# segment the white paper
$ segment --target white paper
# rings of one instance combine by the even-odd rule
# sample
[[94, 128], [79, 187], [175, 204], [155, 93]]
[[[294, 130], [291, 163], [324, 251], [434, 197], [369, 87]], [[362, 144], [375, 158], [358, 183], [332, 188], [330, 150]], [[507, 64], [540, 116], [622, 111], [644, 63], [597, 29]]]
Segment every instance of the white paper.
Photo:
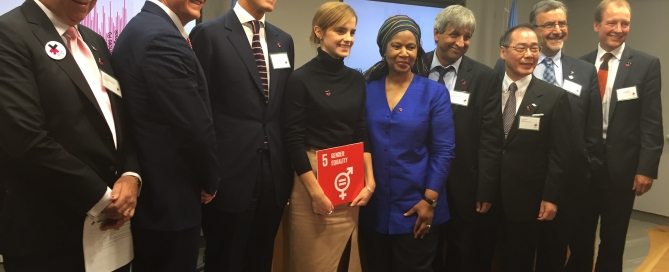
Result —
[[84, 223], [83, 238], [83, 243], [85, 266], [86, 271], [93, 272], [103, 272], [115, 270], [129, 263], [134, 257], [132, 237], [130, 227], [130, 222], [127, 222], [117, 230], [113, 229], [109, 229], [104, 231], [100, 230], [100, 226], [101, 222], [87, 215]]
[[631, 86], [633, 87], [622, 88], [617, 90], [617, 100], [620, 101], [624, 101], [629, 100], [638, 99], [638, 96], [636, 86]]
[[522, 130], [528, 130], [539, 131], [540, 123], [540, 117], [526, 116], [520, 116], [519, 123], [519, 129]]
[[291, 66], [287, 53], [278, 53], [274, 54], [270, 54], [272, 64], [274, 69], [278, 69], [291, 68]]
[[102, 81], [104, 87], [108, 90], [120, 97], [122, 97], [122, 95], [120, 85], [118, 81], [113, 77], [109, 75], [103, 71], [101, 71]]
[[580, 96], [582, 88], [582, 86], [581, 85], [569, 80], [565, 79], [563, 83], [563, 84], [562, 88], [571, 93], [577, 96]]
[[468, 104], [470, 93], [466, 92], [458, 91], [451, 91], [450, 94], [450, 99], [452, 104], [454, 104], [467, 107]]

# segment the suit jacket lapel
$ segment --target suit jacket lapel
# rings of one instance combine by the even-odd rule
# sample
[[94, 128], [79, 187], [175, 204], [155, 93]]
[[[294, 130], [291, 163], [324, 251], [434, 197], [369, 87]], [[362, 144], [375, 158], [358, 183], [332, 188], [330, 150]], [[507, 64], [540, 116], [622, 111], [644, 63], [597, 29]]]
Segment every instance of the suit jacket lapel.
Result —
[[225, 27], [233, 33], [227, 36], [238, 55], [242, 60], [245, 65], [248, 72], [254, 80], [257, 90], [260, 95], [264, 95], [259, 72], [254, 59], [252, 50], [245, 32], [237, 16], [231, 9], [226, 16]]
[[536, 79], [533, 75], [521, 102], [520, 106], [517, 111], [515, 118], [506, 140], [507, 143], [513, 139], [517, 133], [519, 122], [520, 116], [530, 116], [537, 111], [539, 105], [538, 101], [542, 95], [534, 86], [535, 81], [540, 79]]
[[[34, 1], [26, 1], [22, 6], [23, 10], [28, 22], [32, 24], [31, 28], [33, 33], [39, 41], [40, 45], [44, 45], [48, 42], [52, 41], [56, 41], [66, 47], [61, 36], [56, 31], [52, 23], [49, 19]], [[74, 83], [77, 87], [94, 106], [98, 113], [102, 116], [102, 112], [84, 76], [68, 48], [63, 48], [63, 50], [67, 49], [67, 55], [61, 60], [53, 60], [65, 73]]]
[[623, 87], [627, 87], [628, 86], [623, 86], [624, 82], [625, 82], [630, 70], [633, 56], [630, 53], [628, 48], [625, 48], [622, 54], [618, 67], [615, 80], [611, 91], [611, 95], [609, 109], [609, 119], [610, 121], [614, 113], [615, 108], [617, 104], [617, 94], [616, 90]]

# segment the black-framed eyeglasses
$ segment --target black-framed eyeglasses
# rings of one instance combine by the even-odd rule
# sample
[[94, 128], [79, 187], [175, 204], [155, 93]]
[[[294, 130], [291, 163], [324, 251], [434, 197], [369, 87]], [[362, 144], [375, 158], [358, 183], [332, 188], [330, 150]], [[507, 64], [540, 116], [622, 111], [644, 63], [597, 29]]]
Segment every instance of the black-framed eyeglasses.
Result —
[[545, 29], [552, 29], [556, 27], [557, 27], [560, 29], [565, 29], [568, 25], [569, 24], [565, 21], [557, 21], [555, 22], [548, 22], [541, 25], [535, 25], [533, 26]]
[[502, 45], [502, 47], [507, 48], [511, 48], [515, 51], [519, 53], [524, 53], [529, 49], [530, 52], [533, 53], [537, 53], [541, 51], [541, 46], [537, 45], [533, 45], [529, 46], [522, 44], [518, 44], [514, 46], [504, 45]]

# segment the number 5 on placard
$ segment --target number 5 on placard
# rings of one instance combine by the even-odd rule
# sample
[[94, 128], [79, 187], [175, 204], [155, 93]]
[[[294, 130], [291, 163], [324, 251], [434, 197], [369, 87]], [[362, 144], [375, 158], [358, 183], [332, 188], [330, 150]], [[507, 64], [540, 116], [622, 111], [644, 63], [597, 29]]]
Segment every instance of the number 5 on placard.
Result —
[[322, 166], [325, 167], [328, 165], [327, 154], [322, 154]]

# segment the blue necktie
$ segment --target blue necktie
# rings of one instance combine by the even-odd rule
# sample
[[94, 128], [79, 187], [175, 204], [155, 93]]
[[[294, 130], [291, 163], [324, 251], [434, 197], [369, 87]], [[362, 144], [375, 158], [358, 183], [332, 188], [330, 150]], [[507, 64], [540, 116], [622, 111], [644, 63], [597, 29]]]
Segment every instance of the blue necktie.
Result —
[[543, 75], [544, 82], [545, 81], [559, 87], [555, 77], [554, 63], [551, 58], [546, 57], [543, 61], [545, 68]]

